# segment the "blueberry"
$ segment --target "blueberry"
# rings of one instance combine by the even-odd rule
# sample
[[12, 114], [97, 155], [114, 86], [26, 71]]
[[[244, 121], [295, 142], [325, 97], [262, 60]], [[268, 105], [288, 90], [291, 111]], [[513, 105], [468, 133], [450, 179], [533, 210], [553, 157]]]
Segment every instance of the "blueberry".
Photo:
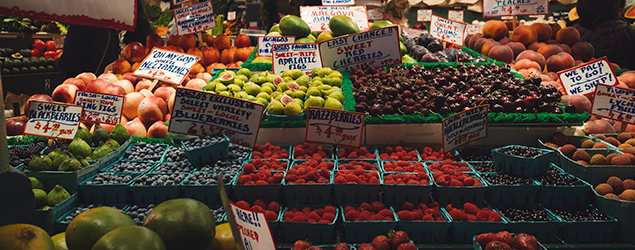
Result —
[[500, 210], [501, 214], [511, 221], [549, 221], [552, 219], [549, 218], [546, 210], [538, 208], [508, 208]]
[[177, 185], [187, 177], [188, 173], [180, 173], [176, 174], [156, 174], [143, 176], [135, 180], [134, 185], [139, 186], [139, 185], [152, 186], [175, 185]]
[[185, 149], [181, 146], [171, 146], [167, 151], [165, 159], [166, 162], [175, 162], [188, 161], [188, 158]]
[[495, 166], [493, 161], [487, 161], [489, 162], [484, 162], [470, 163], [470, 164], [476, 171], [481, 172], [496, 172]]
[[189, 149], [191, 149], [209, 146], [226, 140], [225, 139], [224, 137], [219, 135], [209, 135], [211, 136], [202, 137], [198, 137], [191, 140], [183, 141], [183, 145]]
[[209, 164], [205, 165], [198, 170], [203, 171], [207, 171], [214, 172], [218, 171], [229, 172], [235, 172], [239, 171], [242, 165], [242, 162], [240, 161], [218, 160], [217, 162], [212, 165]]
[[153, 172], [151, 173], [173, 173], [186, 172], [190, 172], [194, 171], [195, 167], [189, 162], [166, 162], [161, 164], [155, 169], [151, 171]]
[[167, 145], [163, 144], [150, 144], [143, 142], [137, 143], [139, 144], [134, 144], [126, 151], [124, 155], [124, 159], [130, 160], [141, 161], [159, 161], [167, 148]]
[[498, 185], [531, 185], [532, 181], [528, 178], [524, 178], [505, 174], [500, 173], [498, 174], [482, 175], [484, 179], [493, 184]]
[[109, 184], [125, 184], [131, 181], [133, 177], [129, 175], [123, 174], [118, 174], [112, 173], [105, 172], [97, 174], [92, 180], [86, 182], [85, 185]]
[[125, 161], [122, 161], [115, 163], [112, 168], [107, 171], [110, 172], [144, 172], [151, 168], [153, 165], [153, 163], [147, 162], [141, 162]]
[[534, 178], [538, 181], [543, 185], [558, 186], [577, 186], [584, 185], [584, 183], [579, 179], [575, 177], [568, 175], [548, 173], [536, 177]]

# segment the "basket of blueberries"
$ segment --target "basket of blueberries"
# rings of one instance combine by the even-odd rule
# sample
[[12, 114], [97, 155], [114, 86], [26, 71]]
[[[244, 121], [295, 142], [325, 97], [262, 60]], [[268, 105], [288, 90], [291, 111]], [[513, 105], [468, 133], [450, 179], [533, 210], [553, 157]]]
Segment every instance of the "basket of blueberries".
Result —
[[215, 134], [195, 138], [183, 141], [182, 143], [186, 151], [186, 153], [191, 163], [195, 166], [201, 166], [206, 164], [215, 162], [220, 159], [226, 159], [229, 154], [229, 138], [223, 134]]

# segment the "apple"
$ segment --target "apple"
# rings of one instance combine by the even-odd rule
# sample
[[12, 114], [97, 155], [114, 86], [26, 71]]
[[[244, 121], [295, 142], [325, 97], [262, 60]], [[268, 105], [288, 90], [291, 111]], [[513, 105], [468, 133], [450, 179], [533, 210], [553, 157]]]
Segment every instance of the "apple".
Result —
[[6, 130], [7, 136], [11, 136], [22, 135], [24, 131], [26, 124], [26, 120], [27, 120], [26, 116], [22, 116], [18, 117], [9, 119], [6, 119]]
[[123, 125], [127, 129], [131, 136], [138, 137], [146, 137], [147, 133], [146, 129], [144, 125], [138, 117], [130, 121]]
[[146, 96], [141, 102], [138, 107], [137, 111], [138, 117], [144, 125], [149, 126], [157, 121], [162, 121], [167, 113], [167, 104], [162, 98], [154, 96]]
[[118, 79], [115, 74], [111, 73], [103, 73], [97, 78], [103, 80], [107, 83], [111, 83], [117, 80], [119, 80]]
[[70, 84], [62, 84], [58, 86], [53, 90], [52, 94], [52, 98], [54, 101], [67, 103], [74, 104], [74, 100], [76, 95], [76, 92], [80, 90], [79, 89], [76, 85]]
[[75, 78], [68, 78], [61, 84], [70, 84], [75, 85], [78, 87], [79, 91], [84, 91], [86, 87], [87, 83], [82, 80], [83, 79]]
[[164, 121], [156, 121], [148, 128], [147, 133], [147, 137], [150, 138], [163, 138], [167, 137], [168, 128], [165, 124]]
[[94, 73], [90, 72], [85, 72], [78, 74], [75, 78], [81, 79], [87, 84], [91, 81], [97, 78], [97, 77]]
[[85, 92], [94, 93], [102, 93], [102, 91], [108, 84], [107, 82], [102, 79], [95, 79], [91, 81], [86, 85]]
[[122, 108], [122, 112], [123, 116], [130, 120], [136, 118], [138, 115], [137, 110], [141, 102], [146, 96], [138, 92], [131, 92], [125, 96], [124, 103]]
[[115, 60], [114, 64], [113, 62], [112, 70], [114, 74], [123, 74], [131, 71], [131, 64], [125, 59], [122, 58]]
[[176, 93], [176, 89], [172, 87], [168, 86], [162, 86], [158, 88], [157, 88], [154, 93], [154, 96], [162, 98], [165, 101], [167, 101], [170, 96], [175, 93]]
[[129, 80], [121, 78], [123, 79], [119, 80], [118, 80], [112, 83], [112, 85], [114, 85], [119, 86], [123, 88], [126, 94], [133, 92], [134, 92], [134, 87], [132, 83]]
[[148, 88], [152, 85], [152, 81], [145, 79], [138, 81], [135, 87], [135, 91], [138, 92], [139, 92], [143, 89], [150, 89]]
[[135, 62], [139, 62], [143, 60], [146, 54], [146, 52], [145, 48], [141, 43], [137, 42], [132, 42], [128, 44], [123, 48], [122, 53], [123, 58], [133, 63]]

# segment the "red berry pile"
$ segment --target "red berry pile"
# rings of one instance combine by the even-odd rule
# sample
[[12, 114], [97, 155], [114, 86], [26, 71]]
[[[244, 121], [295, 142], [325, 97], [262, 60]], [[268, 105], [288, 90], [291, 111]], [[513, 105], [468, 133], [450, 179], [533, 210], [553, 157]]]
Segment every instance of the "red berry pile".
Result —
[[389, 174], [384, 176], [384, 184], [399, 185], [429, 185], [429, 179], [428, 175], [424, 172], [420, 172], [416, 173], [401, 173]]
[[468, 202], [464, 204], [462, 209], [460, 208], [453, 208], [452, 205], [447, 205], [445, 208], [448, 213], [454, 221], [479, 221], [498, 222], [502, 221], [501, 216], [499, 213], [488, 208], [480, 208], [474, 204]]
[[310, 207], [306, 206], [301, 209], [297, 207], [288, 208], [286, 212], [283, 215], [283, 220], [286, 222], [294, 222], [313, 223], [317, 223], [330, 224], [334, 222], [336, 218], [337, 210], [335, 207], [327, 205], [327, 206], [314, 209]]
[[419, 162], [401, 161], [385, 161], [384, 164], [384, 171], [387, 172], [424, 172], [426, 171], [424, 166], [423, 163]]
[[429, 204], [420, 203], [417, 205], [408, 201], [404, 201], [402, 205], [402, 209], [396, 212], [398, 218], [403, 221], [433, 221], [444, 222], [445, 220], [441, 215], [439, 202], [433, 202]]
[[320, 183], [325, 184], [330, 182], [330, 176], [329, 167], [332, 168], [333, 166], [333, 162], [327, 162], [320, 160], [311, 160], [309, 161], [305, 161], [299, 164], [295, 164], [291, 169], [287, 171], [285, 178], [286, 183], [301, 184], [311, 184]]
[[419, 152], [423, 161], [442, 161], [448, 159], [453, 160], [455, 161], [459, 159], [458, 156], [455, 155], [451, 152], [445, 153], [442, 147], [438, 152], [430, 147], [424, 147], [423, 149], [419, 149]]
[[258, 199], [259, 200], [254, 201], [252, 205], [247, 202], [243, 200], [236, 202], [235, 205], [241, 208], [245, 209], [249, 209], [256, 212], [261, 212], [265, 214], [267, 221], [275, 221], [278, 219], [278, 215], [280, 211], [280, 204], [274, 201], [267, 203], [262, 200]]
[[533, 250], [537, 250], [542, 249], [539, 243], [535, 237], [531, 235], [524, 233], [520, 233], [515, 236], [511, 235], [508, 231], [501, 231], [497, 233], [492, 232], [480, 234], [475, 237], [475, 241], [485, 250], [490, 249], [514, 249]]
[[348, 161], [350, 162], [343, 163], [339, 163], [338, 166], [338, 170], [355, 170], [359, 169], [364, 170], [372, 170], [377, 171], [379, 170], [378, 166], [369, 162], [363, 161]]
[[386, 235], [379, 235], [374, 238], [370, 244], [366, 243], [361, 244], [357, 249], [362, 250], [416, 250], [418, 249], [414, 243], [410, 242], [410, 237], [406, 232], [402, 231], [391, 231]]
[[363, 147], [348, 147], [344, 148], [339, 148], [337, 154], [339, 159], [376, 159], [378, 155], [376, 155], [373, 150], [372, 152], [367, 149], [369, 148]]
[[247, 173], [244, 172], [238, 177], [237, 182], [240, 185], [261, 185], [280, 184], [284, 176], [283, 172], [273, 172], [270, 170], [266, 170], [262, 171]]
[[465, 173], [460, 172], [453, 174], [447, 174], [440, 172], [436, 172], [433, 176], [434, 181], [439, 185], [444, 186], [483, 186], [483, 184], [476, 178]]
[[294, 152], [294, 159], [313, 159], [317, 158], [322, 159], [328, 159], [332, 158], [332, 150], [328, 147], [312, 145], [306, 142], [302, 144], [297, 145], [293, 148]]
[[414, 148], [410, 147], [406, 147], [398, 146], [396, 147], [387, 147], [379, 150], [379, 156], [381, 160], [391, 160], [412, 161], [418, 161], [418, 154], [417, 152]]
[[451, 160], [445, 160], [440, 163], [436, 162], [435, 162], [427, 164], [427, 165], [429, 169], [432, 173], [442, 172], [446, 174], [458, 174], [464, 172], [470, 172], [474, 171], [470, 168], [469, 168], [467, 163], [463, 162], [455, 162]]
[[275, 146], [269, 143], [264, 144], [266, 145], [262, 145], [256, 144], [252, 153], [252, 158], [255, 159], [288, 159], [289, 157], [289, 152], [287, 148], [283, 148], [279, 146]]
[[281, 162], [275, 159], [268, 160], [257, 159], [245, 164], [243, 167], [243, 173], [247, 173], [248, 174], [254, 172], [254, 171], [271, 170], [285, 171], [287, 168], [287, 162]]
[[[303, 250], [323, 250], [323, 248], [316, 246], [311, 245], [311, 244], [303, 240], [298, 240], [292, 245], [292, 250], [300, 249]], [[349, 246], [345, 243], [338, 243], [331, 249], [334, 250], [350, 250]]]
[[325, 161], [321, 159], [310, 159], [312, 160], [302, 161], [295, 161], [295, 164], [292, 165], [291, 169], [302, 167], [308, 167], [318, 169], [323, 169], [332, 170], [334, 167], [334, 162], [332, 161]]
[[362, 169], [357, 169], [355, 170], [338, 170], [335, 176], [334, 183], [341, 184], [380, 184], [379, 177], [379, 173], [376, 171], [366, 171]]
[[394, 216], [392, 210], [386, 208], [384, 204], [378, 201], [374, 201], [371, 203], [362, 203], [359, 207], [347, 206], [343, 210], [345, 220], [350, 222], [355, 221], [394, 221]]

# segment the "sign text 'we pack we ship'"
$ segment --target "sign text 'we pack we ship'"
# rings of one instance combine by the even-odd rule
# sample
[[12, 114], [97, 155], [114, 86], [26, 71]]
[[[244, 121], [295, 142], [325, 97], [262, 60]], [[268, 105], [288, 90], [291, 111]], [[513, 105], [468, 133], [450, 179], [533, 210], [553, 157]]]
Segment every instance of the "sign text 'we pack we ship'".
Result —
[[562, 71], [558, 72], [558, 75], [567, 94], [571, 95], [574, 94], [580, 94], [584, 95], [594, 93], [597, 85], [600, 84], [611, 86], [617, 84], [616, 77], [610, 66], [609, 62], [606, 58], [602, 58]]

